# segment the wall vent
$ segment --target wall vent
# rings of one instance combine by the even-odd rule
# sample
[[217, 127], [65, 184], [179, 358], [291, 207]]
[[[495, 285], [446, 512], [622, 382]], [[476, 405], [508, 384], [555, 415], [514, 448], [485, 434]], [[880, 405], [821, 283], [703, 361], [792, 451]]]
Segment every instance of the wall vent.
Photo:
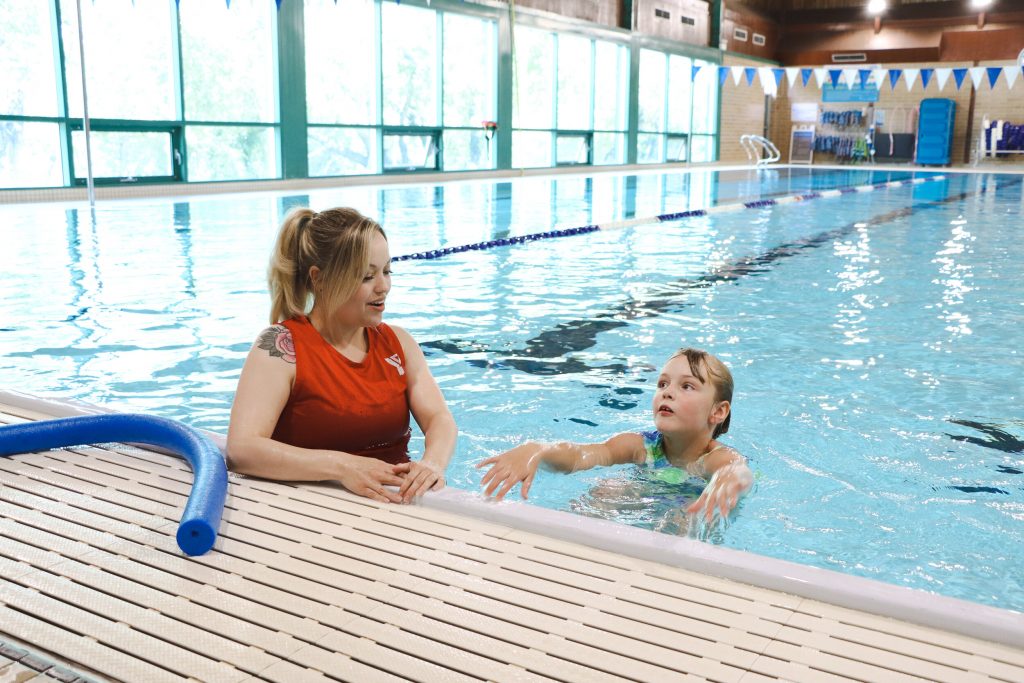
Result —
[[681, 16], [681, 23], [692, 26], [694, 26], [696, 22], [694, 18], [689, 17], [685, 16]]
[[670, 19], [670, 12], [660, 9], [655, 8], [655, 15], [657, 18]]
[[859, 53], [834, 53], [830, 56], [833, 63], [852, 63], [867, 62], [866, 53], [861, 52]]

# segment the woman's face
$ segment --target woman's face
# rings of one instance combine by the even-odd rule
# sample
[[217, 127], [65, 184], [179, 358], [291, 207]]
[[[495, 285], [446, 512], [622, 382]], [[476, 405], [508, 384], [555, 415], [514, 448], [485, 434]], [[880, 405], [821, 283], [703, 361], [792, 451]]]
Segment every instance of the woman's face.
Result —
[[343, 324], [364, 327], [375, 327], [381, 323], [385, 305], [385, 300], [391, 288], [390, 254], [387, 240], [379, 232], [375, 232], [370, 242], [369, 263], [360, 285], [352, 297], [341, 305], [335, 313], [335, 320]]

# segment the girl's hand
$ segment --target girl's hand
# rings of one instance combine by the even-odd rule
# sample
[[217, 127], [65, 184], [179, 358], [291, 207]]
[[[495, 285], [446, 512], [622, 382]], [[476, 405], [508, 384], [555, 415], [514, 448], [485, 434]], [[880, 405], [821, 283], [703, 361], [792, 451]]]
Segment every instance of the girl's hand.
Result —
[[351, 456], [349, 460], [342, 467], [338, 479], [343, 486], [352, 493], [382, 502], [400, 503], [403, 499], [400, 495], [386, 488], [386, 486], [399, 486], [403, 484], [403, 478], [394, 471], [399, 467], [372, 457]]
[[696, 514], [703, 511], [706, 520], [710, 522], [717, 511], [724, 520], [739, 501], [740, 497], [753, 485], [753, 475], [742, 459], [733, 461], [719, 468], [714, 474], [700, 497], [686, 509], [687, 514]]
[[535, 442], [527, 442], [497, 456], [493, 456], [482, 461], [475, 466], [479, 468], [488, 465], [493, 465], [481, 479], [481, 487], [487, 486], [483, 494], [488, 497], [493, 493], [496, 500], [500, 501], [516, 484], [522, 482], [521, 495], [525, 500], [541, 460], [541, 454], [546, 446]]
[[404, 463], [392, 467], [395, 474], [404, 477], [398, 493], [402, 502], [407, 503], [429, 490], [439, 490], [445, 486], [445, 474], [434, 465], [420, 461]]

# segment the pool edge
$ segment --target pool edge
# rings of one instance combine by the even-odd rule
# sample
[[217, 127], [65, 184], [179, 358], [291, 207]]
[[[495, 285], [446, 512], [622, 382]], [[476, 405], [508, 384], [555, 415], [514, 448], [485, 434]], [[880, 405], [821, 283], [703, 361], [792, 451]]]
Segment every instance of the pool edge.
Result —
[[[1018, 648], [1024, 646], [1024, 613], [991, 606], [822, 568], [814, 567], [665, 534], [512, 501], [494, 502], [474, 493], [449, 488], [422, 496], [419, 504], [427, 508], [460, 515], [640, 559], [659, 563], [860, 611]], [[20, 392], [0, 389], [0, 401], [14, 407], [58, 417], [119, 412], [113, 409], [80, 401], [47, 399]], [[203, 431], [223, 451], [226, 441], [225, 435]]]

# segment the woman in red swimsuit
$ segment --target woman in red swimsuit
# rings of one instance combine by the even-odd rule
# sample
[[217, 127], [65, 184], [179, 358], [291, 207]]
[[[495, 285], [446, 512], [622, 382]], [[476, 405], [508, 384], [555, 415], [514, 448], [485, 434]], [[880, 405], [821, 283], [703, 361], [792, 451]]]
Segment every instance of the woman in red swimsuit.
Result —
[[[320, 212], [298, 208], [285, 217], [267, 275], [272, 299], [271, 325], [260, 334], [245, 360], [232, 409], [227, 444], [228, 463], [234, 472], [279, 480], [337, 480], [351, 492], [384, 502], [408, 502], [426, 491], [444, 487], [444, 471], [454, 449], [457, 430], [441, 392], [431, 374], [420, 347], [405, 330], [382, 323], [385, 300], [391, 287], [389, 246], [381, 226], [352, 209], [338, 208]], [[425, 435], [425, 451], [420, 461], [409, 460], [410, 412]], [[385, 487], [399, 486], [397, 493]]]

